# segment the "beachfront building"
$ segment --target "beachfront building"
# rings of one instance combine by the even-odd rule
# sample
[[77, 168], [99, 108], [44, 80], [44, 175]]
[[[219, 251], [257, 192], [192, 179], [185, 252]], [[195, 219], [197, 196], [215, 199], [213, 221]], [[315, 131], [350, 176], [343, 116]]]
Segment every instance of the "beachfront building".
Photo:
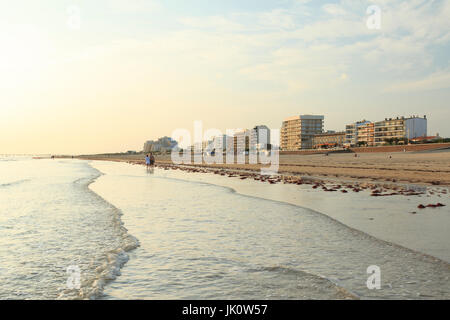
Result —
[[153, 141], [149, 140], [151, 141], [147, 141], [144, 143], [143, 152], [146, 153], [150, 152], [154, 149], [153, 148], [154, 141]]
[[346, 125], [345, 136], [345, 140], [344, 145], [348, 147], [353, 146], [357, 146], [358, 144], [358, 139], [359, 127], [363, 127], [368, 125], [372, 122], [369, 121], [364, 120], [360, 121], [359, 121], [352, 124]]
[[323, 132], [324, 115], [301, 115], [299, 116], [289, 117], [283, 121], [281, 130], [280, 145], [282, 151], [293, 151], [305, 149], [312, 149], [313, 145], [313, 136]]
[[345, 132], [325, 132], [327, 133], [322, 133], [314, 135], [313, 138], [313, 148], [316, 149], [323, 149], [332, 148], [343, 147], [345, 142], [346, 134]]
[[203, 154], [210, 154], [214, 149], [214, 139], [210, 140], [205, 140], [201, 142], [194, 143], [192, 147], [192, 151], [196, 154], [202, 153]]
[[367, 146], [369, 147], [374, 146], [374, 123], [369, 122], [364, 124], [357, 127], [357, 145], [360, 146]]
[[143, 150], [144, 153], [153, 152], [165, 152], [170, 151], [177, 146], [178, 142], [169, 137], [165, 136], [165, 137], [160, 138], [156, 141], [152, 140], [145, 142]]
[[246, 129], [242, 130], [239, 130], [234, 133], [234, 150], [236, 154], [240, 154], [244, 153], [249, 150], [250, 140], [251, 134], [250, 130]]
[[222, 134], [224, 135], [220, 135], [213, 138], [212, 145], [212, 149], [216, 151], [222, 150], [222, 152], [225, 152], [227, 150], [227, 146], [231, 146], [234, 142], [234, 138], [235, 137], [226, 135]]
[[213, 144], [212, 142], [213, 149], [219, 149], [224, 150], [226, 147], [226, 135], [221, 135], [213, 138]]
[[270, 129], [265, 125], [257, 125], [251, 130], [250, 145], [250, 149], [257, 152], [260, 151], [265, 151], [270, 149]]
[[386, 119], [382, 121], [375, 122], [374, 127], [374, 146], [383, 145], [390, 141], [403, 141], [403, 143], [407, 143], [411, 139], [419, 137], [427, 136], [427, 120], [426, 116], [423, 117], [413, 116], [408, 118], [402, 117], [392, 118]]
[[207, 151], [208, 150], [212, 147], [213, 143], [213, 140], [205, 140], [203, 141], [202, 142], [202, 148], [203, 152]]

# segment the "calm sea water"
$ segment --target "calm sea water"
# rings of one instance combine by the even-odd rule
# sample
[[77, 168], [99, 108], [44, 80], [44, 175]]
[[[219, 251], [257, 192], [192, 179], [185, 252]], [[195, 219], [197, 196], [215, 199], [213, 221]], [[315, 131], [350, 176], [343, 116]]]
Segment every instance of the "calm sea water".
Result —
[[[100, 176], [99, 172], [84, 162], [59, 160], [33, 160], [29, 158], [9, 158], [0, 158], [0, 299], [57, 299], [94, 298], [99, 296], [105, 283], [115, 278], [120, 272], [120, 267], [128, 258], [126, 252], [137, 246], [137, 241], [127, 233], [121, 223], [119, 210], [88, 189], [88, 185]], [[80, 290], [75, 282], [70, 282], [67, 286], [67, 280], [74, 276], [70, 270], [80, 270]]]
[[[26, 158], [2, 158], [0, 162], [0, 299], [51, 298], [152, 299], [338, 299], [358, 297], [363, 298], [406, 299], [450, 298], [450, 266], [446, 263], [374, 238], [345, 226], [322, 214], [297, 206], [240, 195], [228, 188], [186, 180], [183, 172], [175, 177], [157, 169], [150, 172], [143, 167], [111, 162], [87, 162], [75, 160], [33, 160]], [[381, 290], [369, 290], [366, 285], [367, 267], [377, 265], [381, 271]], [[69, 289], [67, 267], [80, 268], [81, 287]]]

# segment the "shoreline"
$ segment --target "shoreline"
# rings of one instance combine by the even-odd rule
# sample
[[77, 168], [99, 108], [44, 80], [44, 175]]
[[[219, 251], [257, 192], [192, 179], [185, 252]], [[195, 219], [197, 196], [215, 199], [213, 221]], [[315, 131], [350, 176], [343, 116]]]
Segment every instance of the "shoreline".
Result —
[[[383, 202], [364, 191], [344, 195], [339, 192], [325, 192], [308, 184], [301, 185], [277, 183], [264, 183], [247, 178], [242, 180], [237, 176], [231, 178], [226, 175], [197, 172], [159, 166], [153, 170], [146, 170], [145, 166], [129, 164], [122, 162], [108, 164], [107, 161], [94, 161], [90, 164], [97, 168], [104, 168], [109, 181], [97, 189], [110, 197], [108, 198], [125, 211], [124, 222], [144, 243], [143, 248], [152, 248], [156, 240], [166, 236], [166, 227], [178, 225], [183, 236], [189, 230], [203, 230], [204, 224], [208, 225], [220, 222], [229, 215], [239, 217], [234, 222], [243, 219], [258, 227], [252, 230], [268, 241], [275, 241], [290, 233], [298, 246], [292, 253], [296, 267], [313, 274], [325, 274], [327, 279], [335, 280], [345, 288], [354, 289], [353, 285], [360, 286], [345, 276], [345, 271], [336, 272], [333, 268], [322, 273], [322, 264], [314, 265], [303, 266], [302, 248], [320, 248], [321, 239], [327, 241], [335, 237], [334, 243], [338, 251], [342, 249], [350, 255], [337, 256], [337, 262], [344, 263], [353, 257], [353, 249], [361, 252], [363, 265], [357, 269], [365, 274], [365, 265], [376, 264], [383, 268], [387, 285], [391, 284], [397, 288], [399, 284], [404, 282], [409, 285], [408, 274], [403, 274], [402, 264], [395, 266], [397, 259], [416, 262], [414, 266], [425, 263], [448, 272], [450, 257], [444, 257], [432, 248], [417, 247], [420, 241], [406, 246], [400, 241], [396, 241], [348, 223], [348, 220], [372, 227], [400, 225], [383, 212], [378, 212], [378, 206], [391, 208], [391, 204], [399, 200], [403, 209], [390, 212], [405, 223], [396, 230], [397, 234], [406, 235], [410, 238], [421, 238], [413, 230], [407, 231], [404, 227], [423, 227], [420, 219], [433, 220], [436, 233], [427, 233], [433, 238], [423, 239], [427, 244], [438, 241], [444, 253], [449, 251], [445, 244], [450, 242], [439, 239], [438, 234], [449, 234], [444, 230], [438, 228], [449, 224], [435, 219], [441, 217], [449, 217], [448, 211], [429, 209], [426, 214], [411, 215], [402, 211], [408, 204], [408, 198], [420, 200], [419, 196], [400, 196], [383, 198]], [[226, 205], [227, 211], [222, 213], [214, 209], [213, 203], [202, 207], [205, 201], [216, 201], [220, 207], [220, 197], [213, 197], [218, 192], [230, 197]], [[150, 233], [151, 227], [142, 225], [147, 207], [150, 215], [159, 221], [158, 227]], [[287, 227], [288, 233], [269, 231], [292, 218], [297, 222], [294, 228]], [[211, 227], [205, 230], [206, 238], [223, 239], [219, 232], [222, 228]], [[242, 196], [254, 202], [253, 212], [249, 216], [249, 207], [239, 205]], [[120, 294], [121, 284], [127, 284], [136, 277], [131, 275], [116, 286], [110, 295]], [[321, 261], [329, 250], [325, 247], [320, 250], [313, 250], [316, 261]], [[146, 262], [137, 258], [134, 265], [130, 265], [133, 270], [139, 270]], [[376, 252], [379, 246], [385, 248], [376, 259], [370, 259], [371, 252]], [[247, 229], [238, 225], [231, 229], [238, 231], [234, 239], [239, 239], [239, 235]], [[280, 206], [285, 208], [274, 211], [256, 208], [269, 208], [273, 206]], [[347, 242], [354, 237], [362, 241], [354, 244]], [[186, 207], [186, 211], [174, 210], [174, 202], [179, 208]], [[321, 221], [330, 221], [331, 229], [327, 228]], [[197, 188], [204, 188], [205, 194], [196, 192]], [[166, 240], [166, 245], [172, 242], [172, 234]], [[123, 193], [117, 185], [122, 185], [127, 191]], [[220, 187], [229, 191], [218, 191], [213, 186]], [[359, 213], [361, 205], [369, 210]], [[343, 230], [338, 234], [334, 234], [333, 230]], [[350, 210], [338, 210], [350, 206]], [[322, 207], [313, 207], [321, 202]], [[168, 191], [167, 186], [175, 186]], [[317, 220], [309, 220], [309, 215]], [[285, 242], [288, 247], [293, 243]], [[170, 207], [171, 210], [159, 210]], [[418, 294], [424, 292], [419, 288]], [[292, 215], [292, 211], [300, 210]], [[316, 230], [310, 234], [308, 230]], [[370, 220], [370, 215], [376, 219]], [[140, 256], [146, 256], [145, 251]], [[304, 214], [297, 214], [303, 210]], [[361, 239], [367, 239], [367, 243]], [[338, 245], [342, 241], [342, 247]]]
[[[312, 177], [303, 178], [296, 176], [262, 176], [253, 172], [214, 168], [194, 168], [190, 166], [180, 166], [157, 163], [156, 168], [169, 176], [178, 176], [182, 174], [183, 179], [210, 183], [234, 189], [239, 194], [291, 204], [317, 211], [351, 228], [365, 233], [376, 238], [431, 256], [440, 260], [450, 263], [450, 240], [446, 228], [450, 223], [448, 196], [448, 188], [444, 186], [425, 186], [405, 184], [367, 181], [361, 181], [354, 183], [344, 183], [340, 180], [319, 180]], [[116, 158], [113, 162], [121, 162], [133, 165], [142, 165], [141, 161], [130, 161]]]
[[[437, 153], [430, 152], [420, 153], [409, 152], [403, 153], [363, 153], [354, 158], [354, 154], [331, 154], [327, 157], [322, 154], [308, 155], [280, 155], [278, 175], [301, 177], [299, 178], [348, 183], [364, 183], [405, 185], [410, 184], [421, 186], [435, 186], [450, 187], [450, 150]], [[189, 167], [195, 170], [204, 168], [218, 170], [244, 171], [251, 173], [259, 173], [262, 167], [258, 164], [199, 164], [191, 163], [177, 166]], [[77, 158], [88, 160], [102, 160], [128, 162], [138, 164], [144, 164], [143, 155], [124, 155], [120, 156], [94, 155], [92, 156], [82, 156]], [[169, 155], [156, 156], [156, 165], [176, 166], [172, 162]]]

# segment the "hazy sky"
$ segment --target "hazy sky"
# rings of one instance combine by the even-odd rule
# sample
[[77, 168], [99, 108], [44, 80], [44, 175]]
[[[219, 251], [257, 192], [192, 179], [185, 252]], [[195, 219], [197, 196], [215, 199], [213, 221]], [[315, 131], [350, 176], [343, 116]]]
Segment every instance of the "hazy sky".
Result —
[[[343, 130], [345, 124], [364, 119], [375, 121], [390, 117], [415, 114], [428, 116], [429, 134], [450, 135], [450, 1], [394, 0], [365, 1], [361, 0], [322, 1], [294, 0], [122, 0], [28, 0], [0, 1], [0, 153], [64, 153], [71, 154], [141, 150], [144, 141], [171, 134], [175, 128], [192, 129], [194, 120], [202, 120], [205, 128], [250, 128], [257, 124], [265, 124], [272, 128], [279, 128], [284, 118], [300, 114], [324, 114], [326, 130]], [[367, 28], [367, 7], [374, 4], [381, 8], [381, 30]], [[80, 24], [76, 16], [80, 10]]]

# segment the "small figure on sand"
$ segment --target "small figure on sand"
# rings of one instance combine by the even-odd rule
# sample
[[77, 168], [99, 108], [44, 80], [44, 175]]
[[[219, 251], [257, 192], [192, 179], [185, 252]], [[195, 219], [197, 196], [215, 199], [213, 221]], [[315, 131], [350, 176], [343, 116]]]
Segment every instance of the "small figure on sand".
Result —
[[154, 166], [155, 162], [155, 158], [151, 152], [150, 155], [150, 165], [153, 166]]
[[147, 154], [145, 158], [145, 161], [147, 168], [150, 166], [150, 156]]

